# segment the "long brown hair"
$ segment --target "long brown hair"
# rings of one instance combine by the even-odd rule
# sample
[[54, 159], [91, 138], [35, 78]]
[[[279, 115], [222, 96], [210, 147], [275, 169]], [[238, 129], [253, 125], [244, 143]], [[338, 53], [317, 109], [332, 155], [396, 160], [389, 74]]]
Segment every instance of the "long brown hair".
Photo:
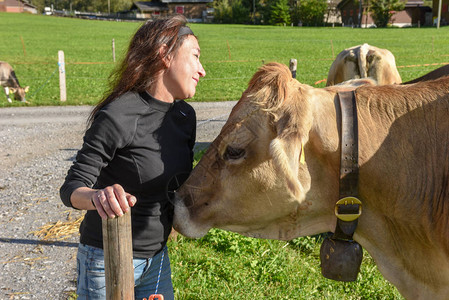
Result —
[[[126, 56], [109, 77], [109, 89], [102, 99], [92, 111], [89, 116], [88, 121], [88, 125], [92, 123], [95, 115], [100, 109], [118, 97], [129, 91], [142, 92], [148, 90], [150, 86], [154, 83], [156, 77], [162, 70], [166, 68], [162, 58], [166, 58], [173, 53], [181, 46], [187, 35], [178, 36], [179, 29], [187, 24], [187, 19], [182, 15], [174, 15], [174, 16], [147, 21], [135, 33], [130, 42]], [[158, 50], [165, 44], [168, 50], [163, 53], [164, 57], [162, 57]]]

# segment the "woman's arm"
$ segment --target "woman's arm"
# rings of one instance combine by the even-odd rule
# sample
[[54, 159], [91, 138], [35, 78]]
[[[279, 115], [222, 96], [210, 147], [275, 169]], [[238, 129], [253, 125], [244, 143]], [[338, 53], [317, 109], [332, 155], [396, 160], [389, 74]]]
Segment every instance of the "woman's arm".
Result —
[[121, 216], [129, 210], [136, 202], [136, 198], [132, 195], [124, 191], [123, 187], [119, 184], [115, 184], [102, 189], [97, 190], [86, 187], [80, 187], [74, 190], [70, 198], [71, 203], [74, 208], [85, 210], [97, 210], [101, 218], [105, 219], [108, 218], [113, 218], [117, 216]]

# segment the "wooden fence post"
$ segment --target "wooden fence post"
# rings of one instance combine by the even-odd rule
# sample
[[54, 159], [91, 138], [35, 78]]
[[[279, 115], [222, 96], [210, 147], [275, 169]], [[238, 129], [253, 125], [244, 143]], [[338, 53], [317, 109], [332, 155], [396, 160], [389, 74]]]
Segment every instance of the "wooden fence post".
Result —
[[331, 41], [331, 45], [332, 57], [333, 61], [335, 59], [334, 50], [333, 42], [331, 39], [330, 43]]
[[102, 222], [104, 256], [106, 287], [106, 299], [111, 300], [134, 300], [134, 280], [133, 259], [132, 246], [131, 223], [131, 212], [130, 210], [121, 217], [103, 219]]
[[297, 68], [297, 60], [295, 59], [290, 59], [289, 68], [292, 74], [292, 77], [295, 78], [296, 78]]
[[23, 37], [21, 35], [20, 37], [21, 41], [24, 55], [25, 58], [26, 56], [26, 49]]
[[231, 53], [230, 46], [228, 40], [226, 40], [228, 50], [229, 60], [231, 60]]
[[58, 50], [58, 59], [59, 73], [60, 93], [60, 101], [66, 101], [67, 97], [66, 96], [66, 83], [65, 70], [64, 53], [61, 49], [59, 52]]
[[115, 39], [112, 39], [112, 52], [113, 60], [114, 64], [116, 62], [115, 47]]

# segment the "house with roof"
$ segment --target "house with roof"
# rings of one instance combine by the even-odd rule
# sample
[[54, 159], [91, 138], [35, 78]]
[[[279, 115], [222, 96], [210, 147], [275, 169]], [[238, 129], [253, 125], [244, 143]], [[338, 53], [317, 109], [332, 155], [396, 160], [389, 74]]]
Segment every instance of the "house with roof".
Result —
[[135, 1], [129, 10], [134, 13], [136, 18], [141, 18], [146, 19], [175, 14], [175, 13], [184, 15], [189, 22], [210, 22], [213, 10], [211, 7], [213, 0], [155, 0], [151, 1]]
[[[404, 10], [395, 12], [393, 15], [391, 25], [399, 27], [416, 26], [432, 26], [432, 8], [425, 6], [423, 0], [408, 0], [405, 6]], [[337, 9], [341, 12], [341, 19], [344, 26], [350, 26], [359, 27], [359, 18], [361, 18], [360, 23], [362, 28], [371, 27], [375, 26], [369, 10], [369, 1], [362, 0], [361, 6], [359, 1], [353, 0], [343, 0], [337, 5]]]
[[0, 0], [0, 12], [4, 12], [17, 13], [27, 12], [35, 14], [37, 14], [37, 7], [23, 0]]

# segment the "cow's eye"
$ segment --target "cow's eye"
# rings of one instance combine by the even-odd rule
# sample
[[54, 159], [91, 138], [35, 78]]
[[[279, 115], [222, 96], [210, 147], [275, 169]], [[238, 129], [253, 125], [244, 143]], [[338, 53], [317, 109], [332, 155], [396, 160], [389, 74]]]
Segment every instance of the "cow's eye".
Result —
[[223, 156], [225, 160], [229, 160], [231, 159], [233, 160], [238, 159], [244, 156], [245, 154], [245, 150], [240, 148], [236, 148], [229, 146], [228, 145]]

